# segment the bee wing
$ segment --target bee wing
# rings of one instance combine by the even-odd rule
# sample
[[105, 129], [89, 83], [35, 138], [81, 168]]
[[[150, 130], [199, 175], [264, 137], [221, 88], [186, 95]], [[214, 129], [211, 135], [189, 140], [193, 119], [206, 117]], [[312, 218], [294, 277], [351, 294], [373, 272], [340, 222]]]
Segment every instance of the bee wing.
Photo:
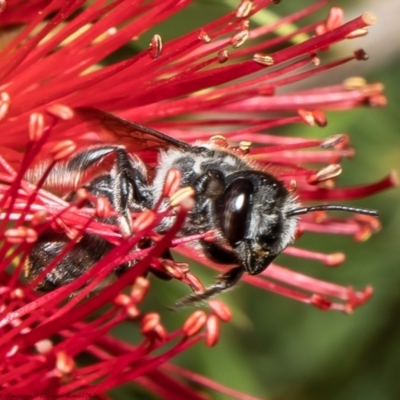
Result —
[[84, 107], [79, 107], [74, 109], [75, 113], [82, 119], [95, 124], [95, 129], [103, 141], [123, 143], [132, 151], [154, 150], [167, 149], [171, 147], [177, 148], [183, 151], [190, 151], [192, 146], [184, 142], [166, 135], [158, 131], [135, 122], [129, 121], [115, 116], [111, 114], [94, 108]]

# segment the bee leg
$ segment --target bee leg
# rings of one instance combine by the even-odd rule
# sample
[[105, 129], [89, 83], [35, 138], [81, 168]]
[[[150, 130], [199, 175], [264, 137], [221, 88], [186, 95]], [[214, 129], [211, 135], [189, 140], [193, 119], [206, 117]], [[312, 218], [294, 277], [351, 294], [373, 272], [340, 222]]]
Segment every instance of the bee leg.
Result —
[[68, 160], [67, 165], [66, 164], [68, 170], [72, 172], [81, 172], [85, 171], [90, 168], [98, 165], [108, 156], [113, 153], [115, 153], [117, 159], [126, 158], [127, 160], [128, 156], [126, 150], [124, 146], [114, 145], [105, 145], [101, 146], [90, 147], [78, 153]]
[[203, 250], [205, 256], [212, 261], [220, 264], [231, 265], [236, 265], [240, 262], [233, 252], [229, 249], [225, 248], [217, 243], [212, 242], [208, 242], [204, 240], [200, 240], [200, 244]]
[[150, 193], [148, 189], [144, 164], [135, 157], [130, 156], [127, 152], [124, 146], [111, 145], [90, 148], [76, 155], [68, 161], [67, 168], [71, 171], [76, 171], [81, 172], [99, 164], [112, 153], [115, 157], [113, 167], [110, 173], [110, 185], [111, 195], [107, 196], [115, 209], [119, 215], [118, 222], [122, 235], [126, 237], [132, 233], [132, 223], [130, 213], [135, 208], [139, 211], [150, 207], [152, 202], [148, 195], [146, 197], [145, 193]]
[[190, 295], [184, 297], [175, 303], [174, 306], [168, 308], [172, 311], [177, 311], [186, 306], [193, 305], [199, 305], [206, 300], [213, 296], [230, 289], [239, 281], [243, 274], [244, 270], [242, 266], [238, 266], [231, 269], [225, 273], [218, 276], [215, 284], [207, 288], [204, 292], [200, 293], [194, 293]]

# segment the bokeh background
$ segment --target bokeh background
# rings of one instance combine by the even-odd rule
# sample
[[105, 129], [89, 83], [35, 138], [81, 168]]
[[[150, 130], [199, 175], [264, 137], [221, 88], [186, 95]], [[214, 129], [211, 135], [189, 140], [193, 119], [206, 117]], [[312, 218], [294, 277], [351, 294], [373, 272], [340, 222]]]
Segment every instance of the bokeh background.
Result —
[[[375, 291], [373, 298], [349, 317], [336, 312], [325, 312], [258, 289], [245, 284], [221, 297], [233, 310], [234, 318], [231, 323], [223, 326], [222, 339], [217, 347], [210, 349], [201, 344], [176, 359], [177, 364], [210, 377], [228, 386], [265, 399], [322, 400], [389, 400], [400, 399], [400, 211], [400, 191], [395, 189], [351, 204], [380, 210], [383, 229], [366, 242], [356, 244], [351, 238], [325, 235], [306, 235], [297, 243], [303, 247], [328, 252], [344, 251], [347, 256], [346, 262], [338, 268], [326, 268], [315, 262], [299, 260], [281, 256], [278, 263], [313, 276], [345, 285], [350, 284], [359, 289], [371, 283]], [[343, 161], [344, 172], [340, 178], [341, 184], [347, 185], [371, 182], [381, 178], [393, 169], [400, 171], [400, 22], [400, 2], [391, 0], [371, 1], [332, 1], [344, 8], [347, 20], [366, 10], [374, 12], [379, 21], [365, 38], [343, 43], [333, 49], [339, 57], [361, 47], [371, 56], [367, 62], [354, 62], [301, 83], [305, 86], [339, 83], [347, 77], [363, 75], [369, 82], [381, 81], [385, 86], [389, 104], [385, 109], [360, 109], [352, 111], [329, 113], [329, 125], [324, 129], [299, 126], [287, 127], [282, 134], [316, 137], [324, 137], [337, 133], [348, 132], [356, 151], [356, 158]], [[150, 34], [161, 33], [164, 39], [170, 38], [225, 12], [230, 5], [235, 6], [239, 1], [198, 0], [176, 24], [166, 24]], [[171, 304], [187, 291], [181, 284], [152, 281], [155, 294], [148, 305], [149, 309]], [[129, 385], [112, 391], [114, 398], [152, 399], [154, 397]], [[302, 4], [311, 4], [310, 0], [285, 1], [273, 8], [274, 12], [285, 15], [300, 8]], [[177, 327], [190, 311], [168, 315], [164, 320]], [[215, 273], [200, 266], [194, 268], [196, 274], [211, 282]], [[115, 333], [133, 341], [135, 333], [123, 325]], [[226, 396], [211, 393], [211, 398], [227, 400]]]

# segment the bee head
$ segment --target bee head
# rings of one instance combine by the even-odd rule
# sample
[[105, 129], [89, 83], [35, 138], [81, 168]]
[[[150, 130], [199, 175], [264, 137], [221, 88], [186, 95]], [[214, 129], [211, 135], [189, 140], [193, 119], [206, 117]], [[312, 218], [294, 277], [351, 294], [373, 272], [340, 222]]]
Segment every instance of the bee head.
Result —
[[252, 275], [258, 274], [268, 266], [276, 256], [280, 254], [294, 239], [297, 225], [297, 217], [288, 215], [292, 210], [296, 209], [297, 205], [293, 196], [285, 187], [283, 183], [272, 175], [262, 172], [249, 170], [251, 171], [242, 171], [229, 175], [226, 179], [226, 188], [224, 192], [216, 201], [216, 213], [221, 231], [246, 271]]
[[249, 170], [237, 172], [228, 176], [226, 180], [226, 188], [224, 192], [216, 201], [216, 213], [220, 229], [228, 243], [232, 247], [234, 254], [248, 274], [255, 275], [261, 272], [294, 240], [298, 222], [299, 215], [315, 211], [328, 210], [351, 212], [373, 216], [379, 216], [378, 212], [374, 210], [338, 205], [319, 205], [300, 208], [293, 195], [286, 188], [282, 182], [272, 175], [258, 171]]

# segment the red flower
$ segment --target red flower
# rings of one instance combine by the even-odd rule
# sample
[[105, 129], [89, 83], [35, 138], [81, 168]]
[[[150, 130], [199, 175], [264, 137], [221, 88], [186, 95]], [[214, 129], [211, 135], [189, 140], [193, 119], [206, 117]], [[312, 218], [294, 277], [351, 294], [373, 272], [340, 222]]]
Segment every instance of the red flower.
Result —
[[[143, 313], [139, 307], [151, 284], [143, 276], [150, 269], [179, 280], [200, 291], [203, 286], [186, 266], [162, 257], [167, 249], [200, 238], [212, 240], [213, 231], [192, 235], [178, 235], [193, 204], [193, 189], [180, 187], [180, 173], [170, 169], [162, 189], [162, 199], [169, 199], [169, 207], [161, 208], [161, 199], [153, 209], [133, 213], [132, 235], [121, 235], [119, 216], [105, 199], [79, 189], [69, 203], [49, 191], [47, 185], [64, 193], [67, 176], [58, 180], [59, 167], [83, 146], [117, 141], [133, 152], [135, 144], [131, 137], [114, 136], [109, 129], [87, 129], [88, 111], [77, 107], [90, 107], [110, 112], [154, 128], [170, 136], [189, 142], [208, 139], [211, 133], [224, 135], [229, 141], [240, 143], [229, 151], [249, 158], [258, 168], [270, 171], [294, 193], [302, 204], [312, 201], [331, 202], [361, 198], [393, 186], [396, 178], [391, 175], [376, 183], [346, 188], [335, 188], [335, 178], [341, 172], [340, 159], [354, 154], [346, 135], [339, 135], [322, 140], [277, 136], [267, 132], [278, 126], [295, 123], [326, 126], [325, 109], [350, 109], [358, 106], [386, 104], [380, 84], [367, 84], [360, 79], [351, 79], [339, 85], [292, 93], [279, 93], [282, 87], [347, 62], [367, 58], [361, 49], [341, 60], [321, 65], [318, 54], [334, 43], [365, 34], [375, 18], [369, 12], [344, 24], [341, 9], [332, 8], [326, 21], [306, 25], [302, 20], [327, 3], [323, 0], [270, 25], [249, 29], [249, 17], [275, 2], [267, 0], [245, 0], [232, 12], [165, 44], [154, 27], [191, 4], [190, 0], [127, 2], [43, 1], [24, 3], [10, 0], [3, 10], [1, 24], [24, 23], [26, 27], [2, 50], [0, 70], [0, 116], [3, 135], [0, 139], [0, 191], [2, 248], [0, 325], [2, 330], [0, 345], [3, 362], [1, 383], [5, 393], [66, 396], [79, 393], [101, 398], [108, 389], [132, 380], [163, 397], [201, 399], [201, 395], [178, 379], [177, 375], [238, 397], [242, 396], [192, 373], [178, 369], [167, 361], [203, 338], [210, 347], [218, 342], [219, 322], [231, 319], [229, 310], [218, 300], [209, 301], [211, 312], [195, 311], [176, 331], [167, 332], [157, 312]], [[368, 299], [372, 292], [370, 287], [361, 292], [318, 280], [273, 264], [259, 275], [243, 277], [250, 283], [321, 308], [350, 312]], [[93, 234], [112, 244], [110, 251], [69, 283], [41, 296], [34, 290], [62, 259], [69, 256], [87, 234]], [[332, 217], [324, 211], [303, 215], [298, 225], [298, 235], [308, 231], [350, 235], [362, 241], [379, 228], [378, 219], [368, 216]], [[32, 249], [49, 230], [68, 239], [41, 270], [32, 271]], [[121, 61], [103, 66], [98, 64], [123, 46], [141, 38], [151, 34], [150, 47]], [[113, 338], [108, 331], [126, 319], [139, 327], [143, 339], [134, 346]], [[290, 246], [283, 252], [293, 256], [319, 260], [327, 265], [337, 265], [344, 261], [344, 254], [325, 254]], [[133, 261], [135, 265], [114, 282], [87, 298], [119, 265]], [[155, 228], [172, 212], [174, 216], [167, 232], [161, 236]], [[75, 358], [84, 352], [90, 353], [95, 361], [88, 366], [79, 366]], [[200, 259], [198, 251], [180, 245], [177, 250], [194, 259]], [[139, 158], [150, 164], [158, 162], [153, 152], [142, 151]], [[277, 37], [274, 32], [289, 24], [299, 27]], [[31, 280], [25, 284], [19, 278], [24, 267]], [[140, 246], [142, 238], [151, 238], [153, 245]], [[105, 304], [107, 309], [100, 316], [92, 314]], [[229, 146], [219, 137], [213, 139], [219, 146]], [[218, 266], [202, 258], [203, 263], [219, 270]], [[249, 149], [249, 140], [258, 145]], [[121, 292], [133, 283], [130, 292]]]

